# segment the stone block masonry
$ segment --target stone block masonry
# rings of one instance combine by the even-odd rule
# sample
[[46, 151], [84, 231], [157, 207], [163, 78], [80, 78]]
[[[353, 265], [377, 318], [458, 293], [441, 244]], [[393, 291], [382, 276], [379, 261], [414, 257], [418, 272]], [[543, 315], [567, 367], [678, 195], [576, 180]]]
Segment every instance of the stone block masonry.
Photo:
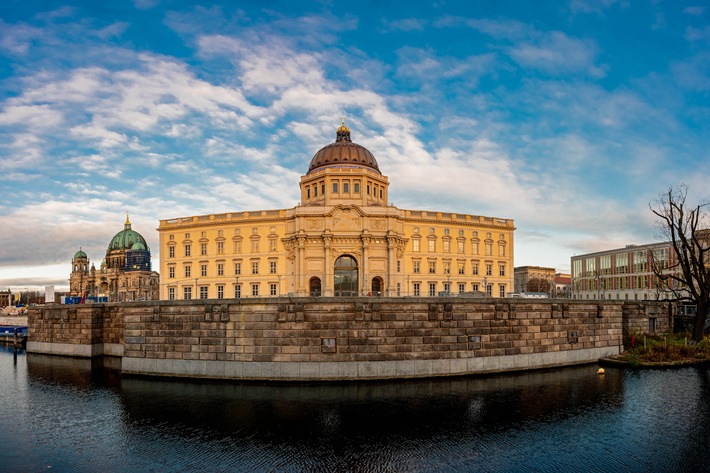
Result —
[[[38, 307], [31, 310], [28, 319], [29, 331], [28, 352], [86, 357], [108, 355], [121, 357], [123, 374], [253, 380], [345, 380], [410, 378], [461, 375], [530, 369], [594, 362], [599, 358], [621, 353], [625, 304], [547, 300], [534, 302], [516, 299], [473, 300], [453, 298], [278, 298], [175, 301]], [[633, 314], [641, 313], [635, 304]], [[659, 313], [656, 309], [643, 312]]]

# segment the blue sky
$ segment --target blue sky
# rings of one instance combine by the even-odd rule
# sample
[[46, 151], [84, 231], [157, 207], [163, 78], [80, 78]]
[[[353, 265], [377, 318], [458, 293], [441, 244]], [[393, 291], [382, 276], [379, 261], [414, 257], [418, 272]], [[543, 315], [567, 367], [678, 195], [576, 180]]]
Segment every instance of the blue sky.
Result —
[[81, 246], [98, 267], [112, 236], [122, 229], [127, 211], [134, 228], [148, 240], [158, 269], [158, 220], [222, 212], [294, 207], [299, 199], [298, 183], [315, 151], [333, 141], [343, 115], [355, 141], [372, 151], [390, 182], [390, 201], [400, 208], [446, 211], [515, 219], [515, 265], [542, 265], [568, 272], [572, 255], [658, 240], [650, 205], [667, 187], [687, 183], [691, 203], [708, 200], [710, 171], [710, 10], [705, 1], [570, 0], [566, 1], [376, 1], [362, 2], [230, 1], [195, 4], [187, 1], [129, 0], [79, 2], [3, 0], [0, 9], [0, 288], [67, 287], [71, 257]]

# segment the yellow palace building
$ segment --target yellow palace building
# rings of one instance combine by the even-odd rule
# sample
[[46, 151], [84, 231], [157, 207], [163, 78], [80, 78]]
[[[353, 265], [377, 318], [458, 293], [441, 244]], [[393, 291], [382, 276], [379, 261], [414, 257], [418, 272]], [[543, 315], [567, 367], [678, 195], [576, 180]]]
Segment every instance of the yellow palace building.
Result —
[[307, 173], [300, 179], [301, 203], [291, 209], [244, 211], [161, 220], [158, 228], [160, 240], [160, 298], [164, 300], [291, 296], [431, 296], [483, 292], [493, 297], [502, 297], [513, 290], [514, 220], [446, 212], [400, 209], [388, 203], [389, 180], [381, 172], [373, 154], [364, 147], [352, 142], [350, 130], [343, 124], [337, 129], [336, 141], [320, 149], [312, 158]]

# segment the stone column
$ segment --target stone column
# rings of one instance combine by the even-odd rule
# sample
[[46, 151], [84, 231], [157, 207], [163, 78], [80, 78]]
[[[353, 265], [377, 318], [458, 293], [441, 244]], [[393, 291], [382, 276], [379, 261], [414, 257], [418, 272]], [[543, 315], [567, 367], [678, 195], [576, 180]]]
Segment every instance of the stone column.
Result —
[[396, 295], [395, 290], [394, 282], [393, 280], [396, 273], [396, 251], [395, 253], [396, 245], [396, 239], [391, 236], [387, 236], [386, 239], [388, 246], [387, 277], [385, 295], [390, 296]]
[[363, 293], [362, 295], [367, 295], [371, 289], [371, 285], [368, 276], [368, 263], [369, 251], [368, 251], [371, 238], [369, 235], [361, 235], [362, 243], [362, 250], [361, 273], [363, 281], [361, 285]]
[[298, 296], [302, 295], [307, 294], [304, 282], [305, 277], [306, 279], [305, 268], [305, 250], [306, 236], [298, 236], [297, 239], [296, 257], [297, 259], [297, 276], [298, 280], [297, 289]]
[[321, 296], [333, 296], [333, 277], [329, 276], [333, 271], [330, 248], [332, 237], [329, 235], [323, 235], [324, 255], [323, 262], [324, 260], [323, 274], [321, 282]]

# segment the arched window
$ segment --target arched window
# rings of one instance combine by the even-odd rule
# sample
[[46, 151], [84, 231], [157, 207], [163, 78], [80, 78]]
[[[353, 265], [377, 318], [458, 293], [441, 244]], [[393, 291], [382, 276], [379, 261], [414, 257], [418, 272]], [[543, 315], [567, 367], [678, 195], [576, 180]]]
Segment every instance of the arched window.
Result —
[[309, 292], [311, 297], [317, 297], [321, 296], [321, 282], [320, 278], [316, 277], [312, 277], [309, 282]]
[[371, 296], [381, 296], [382, 294], [383, 282], [382, 278], [378, 277], [374, 277], [371, 282]]
[[342, 255], [335, 261], [334, 270], [334, 286], [335, 296], [358, 296], [358, 267], [357, 262], [352, 256], [346, 255]]

